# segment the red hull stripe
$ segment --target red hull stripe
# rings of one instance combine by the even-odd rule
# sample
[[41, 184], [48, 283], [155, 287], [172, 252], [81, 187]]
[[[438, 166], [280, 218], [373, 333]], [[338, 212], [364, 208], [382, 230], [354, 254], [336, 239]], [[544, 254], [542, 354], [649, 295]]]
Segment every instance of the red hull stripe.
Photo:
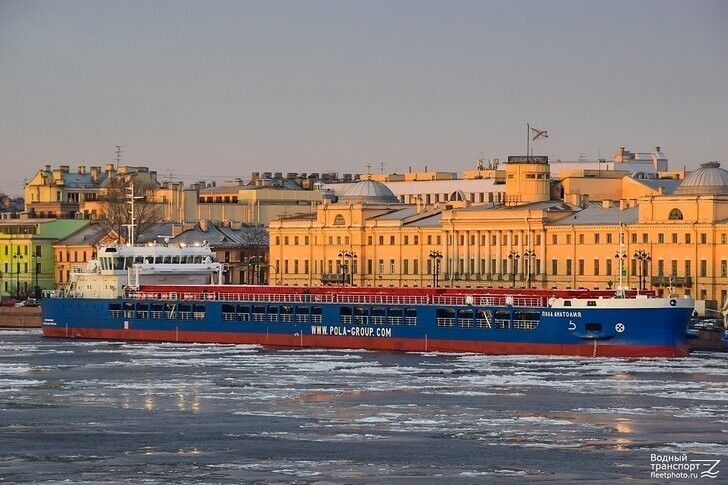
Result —
[[361, 337], [276, 334], [255, 333], [190, 332], [139, 330], [121, 330], [43, 326], [44, 335], [49, 337], [136, 341], [241, 344], [258, 344], [266, 346], [328, 348], [342, 348], [391, 351], [415, 351], [470, 352], [495, 355], [513, 355], [526, 354], [613, 357], [684, 357], [689, 355], [688, 346], [646, 346], [598, 344], [552, 344], [474, 341]]

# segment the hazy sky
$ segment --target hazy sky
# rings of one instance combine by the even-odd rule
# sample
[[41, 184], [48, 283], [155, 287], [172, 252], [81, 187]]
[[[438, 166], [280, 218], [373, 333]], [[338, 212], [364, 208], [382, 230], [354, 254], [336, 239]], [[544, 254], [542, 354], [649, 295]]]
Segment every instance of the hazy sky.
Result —
[[168, 172], [185, 181], [249, 177], [251, 171], [366, 172], [366, 163], [392, 171], [432, 169], [453, 171], [473, 168], [479, 155], [501, 158], [525, 152], [525, 124], [549, 130], [549, 140], [536, 146], [535, 152], [566, 160], [612, 156], [620, 145], [634, 151], [649, 151], [659, 144], [675, 168], [716, 160], [728, 162], [722, 140], [728, 136], [728, 1], [514, 1], [308, 1], [71, 1], [0, 0], [0, 193], [21, 194], [23, 183], [45, 164], [91, 165], [113, 162], [115, 145], [124, 145], [123, 163], [148, 165], [166, 179]]

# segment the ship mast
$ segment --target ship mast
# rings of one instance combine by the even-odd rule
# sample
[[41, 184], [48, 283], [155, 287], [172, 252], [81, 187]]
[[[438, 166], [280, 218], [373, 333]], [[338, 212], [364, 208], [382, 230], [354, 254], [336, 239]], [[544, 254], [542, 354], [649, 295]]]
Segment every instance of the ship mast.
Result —
[[135, 205], [134, 204], [135, 199], [140, 199], [144, 197], [140, 196], [134, 196], [134, 183], [132, 179], [129, 185], [130, 186], [126, 188], [127, 192], [127, 202], [130, 206], [130, 224], [124, 224], [123, 226], [128, 228], [129, 236], [128, 245], [133, 246], [135, 242], [134, 239], [134, 235], [136, 223]]

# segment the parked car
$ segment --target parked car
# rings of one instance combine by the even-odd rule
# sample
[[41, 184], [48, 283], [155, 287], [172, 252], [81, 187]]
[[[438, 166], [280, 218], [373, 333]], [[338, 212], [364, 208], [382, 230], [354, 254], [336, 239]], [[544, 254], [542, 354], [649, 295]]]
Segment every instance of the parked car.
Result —
[[40, 306], [40, 302], [38, 299], [34, 298], [29, 298], [24, 302], [24, 306], [29, 307], [38, 307]]
[[10, 298], [8, 299], [2, 300], [2, 303], [1, 301], [0, 306], [7, 307], [12, 307], [19, 303], [19, 300]]

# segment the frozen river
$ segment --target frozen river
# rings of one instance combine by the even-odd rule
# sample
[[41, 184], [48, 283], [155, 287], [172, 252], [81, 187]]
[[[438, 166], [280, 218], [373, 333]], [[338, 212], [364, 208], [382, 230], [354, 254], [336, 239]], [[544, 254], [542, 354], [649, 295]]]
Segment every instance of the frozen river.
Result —
[[692, 482], [684, 477], [661, 479], [650, 475], [675, 460], [694, 465], [694, 472], [707, 472], [711, 463], [718, 482], [728, 479], [728, 355], [707, 353], [684, 359], [599, 359], [552, 357], [499, 357], [464, 354], [385, 353], [362, 351], [275, 350], [252, 346], [124, 343], [43, 339], [39, 331], [1, 331], [0, 336], [0, 482], [15, 483], [466, 483], [534, 481], [611, 483], [620, 480], [649, 483]]

